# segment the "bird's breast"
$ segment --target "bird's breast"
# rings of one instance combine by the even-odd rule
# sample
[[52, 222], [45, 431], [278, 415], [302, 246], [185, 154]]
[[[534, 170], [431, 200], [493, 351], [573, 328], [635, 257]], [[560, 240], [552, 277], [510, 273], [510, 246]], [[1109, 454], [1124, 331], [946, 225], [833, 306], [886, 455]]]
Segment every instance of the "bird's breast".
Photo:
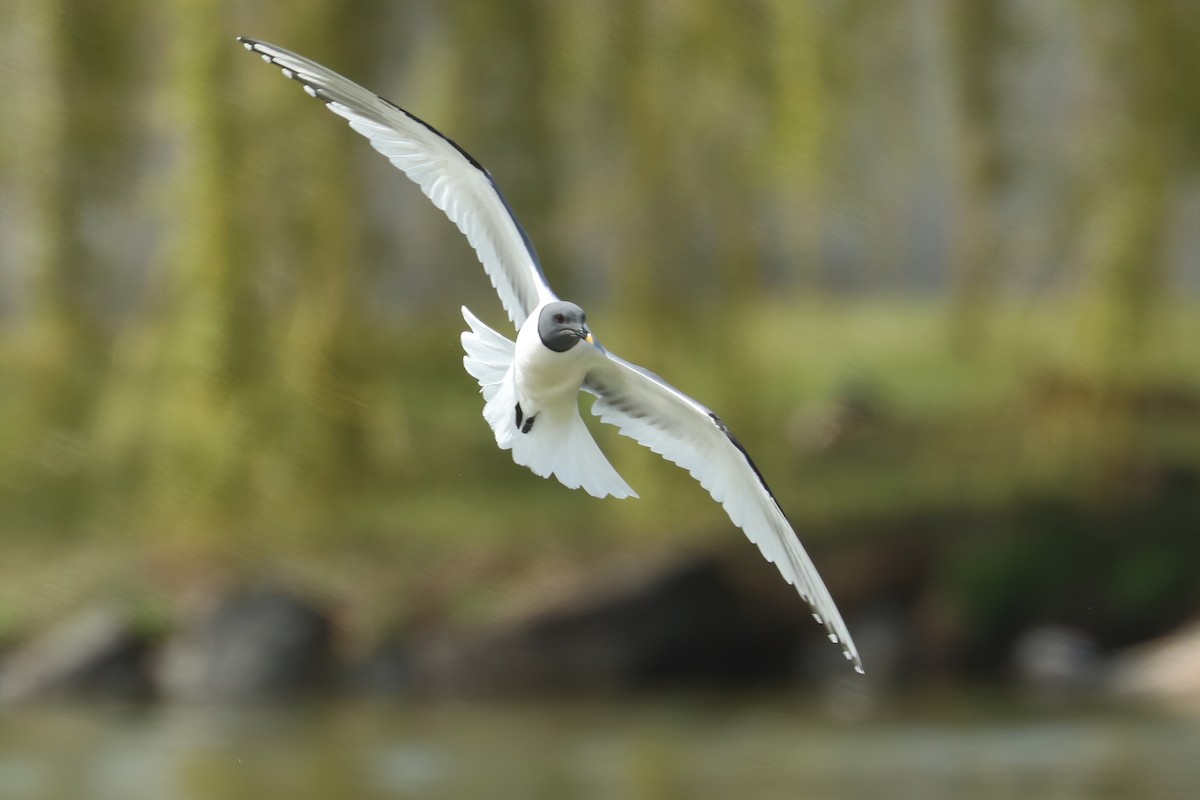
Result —
[[514, 363], [514, 377], [519, 398], [527, 413], [533, 413], [548, 408], [562, 407], [569, 403], [576, 403], [578, 393], [590, 366], [589, 357], [594, 349], [584, 341], [564, 352], [554, 352], [544, 346], [536, 332], [524, 326], [518, 335]]

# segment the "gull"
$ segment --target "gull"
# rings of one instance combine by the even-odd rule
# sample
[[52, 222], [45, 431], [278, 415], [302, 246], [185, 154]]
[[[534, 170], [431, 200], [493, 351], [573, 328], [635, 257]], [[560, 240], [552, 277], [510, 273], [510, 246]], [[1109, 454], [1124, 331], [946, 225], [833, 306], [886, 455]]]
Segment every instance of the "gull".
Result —
[[515, 342], [482, 323], [464, 306], [461, 311], [470, 329], [461, 335], [466, 371], [479, 382], [485, 403], [483, 414], [500, 448], [511, 451], [514, 461], [546, 479], [552, 475], [568, 488], [581, 488], [597, 498], [637, 496], [604, 456], [579, 414], [580, 391], [596, 397], [590, 411], [625, 435], [690, 472], [790, 585], [794, 586], [857, 672], [863, 673], [862, 661], [838, 609], [763, 476], [743, 446], [716, 414], [651, 372], [608, 352], [592, 334], [582, 307], [558, 298], [550, 289], [531, 242], [490, 173], [455, 142], [409, 112], [331, 70], [281, 47], [241, 36], [237, 40], [344, 119], [410, 179], [459, 228], [473, 248], [517, 333]]

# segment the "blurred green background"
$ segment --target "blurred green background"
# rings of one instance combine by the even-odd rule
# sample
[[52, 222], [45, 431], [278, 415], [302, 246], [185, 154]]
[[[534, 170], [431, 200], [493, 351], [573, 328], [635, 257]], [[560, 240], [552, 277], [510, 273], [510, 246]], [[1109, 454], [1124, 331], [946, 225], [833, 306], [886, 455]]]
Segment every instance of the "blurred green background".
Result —
[[[569, 596], [577, 579], [671, 553], [749, 547], [689, 475], [596, 425], [600, 443], [643, 500], [601, 502], [534, 477], [495, 448], [475, 385], [461, 367], [461, 304], [507, 331], [499, 305], [465, 240], [411, 184], [338, 119], [234, 43], [234, 35], [257, 36], [321, 61], [433, 123], [490, 168], [533, 240], [556, 293], [582, 304], [607, 348], [662, 375], [721, 414], [755, 457], [804, 542], [836, 553], [839, 537], [891, 545], [916, 530], [937, 529], [929, 580], [953, 629], [1001, 631], [1049, 597], [1052, 622], [1073, 610], [1059, 594], [1081, 585], [1121, 618], [1091, 620], [1102, 647], [1120, 647], [1169, 629], [1200, 608], [1197, 499], [1200, 431], [1200, 5], [1169, 0], [987, 1], [511, 2], [4, 0], [0, 15], [0, 459], [0, 643], [15, 643], [84, 606], [120, 602], [147, 631], [167, 631], [191, 601], [243, 582], [279, 582], [336, 607], [340, 646], [362, 652], [391, 629], [486, 625]], [[988, 674], [986, 646], [959, 657]]]

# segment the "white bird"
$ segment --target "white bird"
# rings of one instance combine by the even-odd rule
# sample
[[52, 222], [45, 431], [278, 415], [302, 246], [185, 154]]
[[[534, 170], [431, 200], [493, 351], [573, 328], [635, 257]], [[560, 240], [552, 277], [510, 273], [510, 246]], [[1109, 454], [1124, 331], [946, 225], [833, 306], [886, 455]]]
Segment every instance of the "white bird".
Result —
[[471, 330], [462, 334], [465, 368], [480, 384], [485, 402], [484, 415], [501, 449], [511, 450], [515, 462], [546, 478], [553, 475], [568, 488], [582, 488], [594, 497], [637, 497], [606, 459], [580, 417], [578, 397], [581, 390], [596, 396], [591, 412], [631, 438], [690, 472], [804, 599], [858, 672], [863, 673], [861, 659], [836, 605], [753, 460], [717, 415], [648, 371], [610, 354], [593, 338], [581, 307], [558, 299], [548, 286], [531, 242], [489, 172], [456, 143], [410, 113], [319, 64], [274, 45], [239, 36], [239, 41], [342, 117], [416, 184], [460, 229], [474, 249], [518, 334], [514, 342], [487, 326], [463, 306], [462, 313]]

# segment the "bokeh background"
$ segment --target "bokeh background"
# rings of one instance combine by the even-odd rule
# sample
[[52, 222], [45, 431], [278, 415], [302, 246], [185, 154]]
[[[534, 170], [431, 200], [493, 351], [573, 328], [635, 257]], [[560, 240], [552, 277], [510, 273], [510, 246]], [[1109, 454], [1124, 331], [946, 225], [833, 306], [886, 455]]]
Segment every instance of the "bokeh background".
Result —
[[[0, 661], [0, 795], [7, 797], [949, 797], [1195, 797], [1200, 648], [1190, 625], [1200, 607], [1200, 5], [1183, 0], [608, 2], [293, 2], [5, 0], [0, 6]], [[465, 240], [417, 190], [336, 117], [234, 43], [234, 35], [260, 36], [329, 65], [432, 122], [490, 168], [531, 236], [557, 294], [585, 305], [598, 338], [716, 409], [755, 456], [859, 639], [868, 676], [851, 676], [794, 596], [687, 474], [596, 425], [602, 446], [643, 499], [601, 502], [530, 475], [495, 448], [475, 385], [461, 368], [462, 303], [503, 331], [504, 315]]]

